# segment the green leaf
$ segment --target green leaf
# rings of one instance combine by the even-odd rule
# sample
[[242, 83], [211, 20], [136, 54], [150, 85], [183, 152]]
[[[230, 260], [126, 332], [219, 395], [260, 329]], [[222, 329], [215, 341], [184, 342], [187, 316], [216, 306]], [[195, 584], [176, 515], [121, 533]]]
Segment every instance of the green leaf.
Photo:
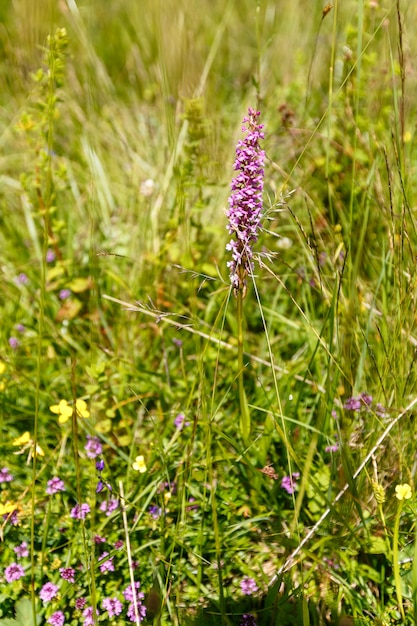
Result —
[[20, 626], [36, 626], [37, 621], [36, 619], [36, 623], [34, 620], [32, 604], [29, 598], [21, 598], [16, 604], [16, 623]]
[[35, 624], [32, 608], [32, 604], [30, 598], [22, 598], [16, 603], [15, 607], [16, 619], [8, 618], [4, 618], [0, 619], [0, 626], [35, 626], [39, 623], [37, 619]]

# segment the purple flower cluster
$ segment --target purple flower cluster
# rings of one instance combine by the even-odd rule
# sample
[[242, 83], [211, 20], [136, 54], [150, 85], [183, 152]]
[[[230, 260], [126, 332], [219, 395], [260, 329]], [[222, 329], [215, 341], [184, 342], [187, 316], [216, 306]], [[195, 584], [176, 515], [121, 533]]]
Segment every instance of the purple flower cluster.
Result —
[[[94, 626], [95, 622], [95, 618], [94, 614], [93, 607], [86, 607], [83, 612], [82, 615], [84, 619], [83, 626]], [[96, 615], [100, 615], [97, 609], [96, 611]]]
[[60, 478], [56, 476], [49, 480], [47, 483], [46, 493], [50, 495], [52, 495], [61, 491], [65, 491], [65, 486], [64, 482]]
[[177, 429], [177, 430], [181, 430], [184, 426], [188, 426], [190, 423], [187, 421], [184, 420], [186, 419], [184, 413], [179, 413], [174, 420], [174, 424]]
[[253, 615], [249, 614], [243, 614], [242, 617], [242, 619], [240, 623], [240, 626], [257, 626], [256, 620], [255, 619]]
[[18, 559], [19, 558], [28, 557], [29, 555], [28, 545], [26, 541], [24, 541], [19, 545], [14, 548], [14, 551]]
[[113, 572], [115, 569], [113, 562], [113, 557], [109, 557], [107, 560], [106, 558], [109, 554], [108, 552], [105, 552], [100, 556], [99, 560], [100, 564], [99, 566], [101, 573]]
[[60, 570], [59, 570], [61, 578], [71, 583], [75, 583], [75, 573], [76, 573], [74, 569], [70, 567], [66, 568], [60, 568]]
[[18, 515], [18, 511], [17, 509], [13, 511], [14, 512], [4, 514], [3, 516], [3, 520], [14, 526], [18, 525], [19, 521]]
[[293, 494], [295, 490], [296, 483], [295, 482], [300, 476], [300, 472], [295, 472], [290, 476], [284, 476], [282, 479], [281, 483], [281, 487], [289, 494]]
[[13, 563], [7, 567], [6, 568], [4, 572], [4, 576], [6, 580], [6, 582], [10, 583], [16, 580], [18, 580], [25, 575], [25, 572], [22, 566], [16, 563]]
[[122, 603], [116, 598], [104, 598], [102, 602], [102, 608], [108, 612], [110, 618], [120, 615], [123, 609]]
[[[139, 602], [138, 604], [137, 602], [138, 619], [139, 623], [143, 621], [143, 620], [146, 616], [146, 606]], [[131, 622], [136, 622], [135, 610], [135, 606], [134, 603], [131, 603], [128, 608], [127, 613], [127, 618], [128, 616]]]
[[140, 586], [140, 582], [135, 582], [135, 589], [134, 592], [131, 585], [124, 589], [123, 594], [126, 601], [130, 602], [127, 612], [127, 615], [132, 622], [136, 621], [134, 599], [134, 595], [136, 595], [136, 606], [137, 604], [139, 622], [142, 622], [146, 615], [146, 607], [141, 603], [144, 598], [144, 593], [139, 591]]
[[43, 603], [49, 602], [51, 600], [56, 597], [57, 593], [58, 593], [59, 587], [56, 585], [52, 583], [48, 582], [42, 587], [39, 593], [39, 596]]
[[70, 517], [74, 519], [85, 519], [88, 513], [90, 513], [90, 506], [86, 503], [81, 503], [83, 504], [78, 504], [74, 507], [72, 509], [70, 513]]
[[244, 577], [241, 582], [240, 585], [243, 594], [247, 595], [251, 595], [257, 591], [258, 587], [254, 579], [248, 577]]
[[65, 621], [65, 617], [63, 612], [61, 611], [56, 611], [48, 618], [47, 623], [51, 625], [52, 626], [64, 626]]
[[9, 471], [6, 467], [2, 467], [4, 468], [0, 469], [0, 483], [4, 483], [13, 481], [13, 475], [11, 475]]
[[[361, 411], [362, 409], [369, 410], [371, 409], [373, 402], [373, 397], [367, 393], [363, 392], [357, 397], [353, 396], [347, 399], [342, 407], [346, 410], [357, 412]], [[382, 404], [378, 403], [372, 407], [377, 415], [382, 418], [386, 416], [386, 411]]]
[[102, 454], [102, 445], [98, 437], [94, 436], [87, 435], [87, 442], [84, 448], [86, 451], [87, 457], [93, 459]]
[[233, 168], [240, 173], [232, 180], [229, 207], [226, 213], [228, 220], [228, 231], [234, 238], [227, 244], [226, 249], [232, 253], [232, 260], [227, 263], [230, 271], [230, 279], [235, 292], [241, 291], [245, 293], [247, 275], [252, 273], [254, 267], [252, 248], [258, 237], [262, 215], [262, 200], [265, 154], [259, 145], [259, 140], [264, 138], [263, 125], [258, 123], [259, 112], [249, 107], [248, 116], [244, 118], [242, 132], [247, 132], [246, 137], [238, 142], [236, 149], [236, 156]]
[[162, 512], [162, 508], [156, 505], [151, 505], [150, 507], [149, 505], [148, 511], [149, 515], [155, 520], [156, 520], [161, 516]]
[[119, 506], [119, 500], [116, 498], [111, 498], [108, 500], [104, 500], [99, 507], [101, 511], [106, 513], [106, 516], [110, 516], [114, 510], [115, 512]]

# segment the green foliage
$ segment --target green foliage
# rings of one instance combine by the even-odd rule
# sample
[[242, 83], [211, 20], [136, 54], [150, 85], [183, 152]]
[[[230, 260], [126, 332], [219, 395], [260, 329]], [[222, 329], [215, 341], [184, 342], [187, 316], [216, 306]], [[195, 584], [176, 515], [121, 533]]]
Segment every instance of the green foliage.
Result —
[[0, 619], [0, 626], [36, 626], [39, 622], [33, 618], [32, 606], [31, 602], [29, 598], [22, 597], [16, 604], [15, 609], [15, 619], [8, 618]]

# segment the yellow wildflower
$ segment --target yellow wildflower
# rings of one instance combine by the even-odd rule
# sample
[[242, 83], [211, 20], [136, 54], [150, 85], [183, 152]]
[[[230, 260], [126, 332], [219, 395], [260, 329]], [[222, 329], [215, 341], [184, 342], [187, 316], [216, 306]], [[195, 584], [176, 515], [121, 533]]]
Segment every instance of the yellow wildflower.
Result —
[[58, 405], [53, 405], [49, 407], [50, 411], [54, 413], [59, 415], [58, 420], [60, 424], [64, 424], [72, 415], [73, 411], [72, 407], [67, 404], [69, 403], [65, 400], [61, 400]]
[[406, 483], [404, 484], [400, 484], [396, 486], [395, 490], [397, 499], [401, 501], [405, 499], [406, 500], [410, 499], [412, 495], [412, 491], [410, 485]]
[[10, 513], [14, 511], [17, 507], [17, 505], [9, 502], [4, 503], [6, 504], [0, 504], [0, 516], [2, 516]]
[[[60, 400], [59, 405], [53, 405], [49, 407], [51, 412], [58, 414], [58, 422], [62, 424], [66, 423], [73, 413], [73, 407], [69, 405], [66, 400]], [[75, 405], [77, 414], [83, 418], [87, 418], [91, 415], [87, 409], [87, 405], [85, 401], [81, 399], [77, 399]]]
[[136, 458], [132, 465], [133, 469], [142, 473], [146, 472], [147, 469], [143, 454], [136, 457]]
[[85, 418], [89, 418], [90, 417], [90, 413], [87, 409], [87, 405], [85, 401], [81, 399], [77, 399], [76, 402], [76, 406], [77, 414], [81, 417]]
[[24, 434], [19, 437], [14, 439], [13, 441], [13, 445], [16, 446], [21, 446], [27, 444], [30, 440], [30, 435], [29, 431], [26, 431]]
[[[23, 454], [27, 449], [29, 452], [27, 461], [28, 465], [35, 451], [35, 443], [31, 437], [30, 432], [26, 431], [23, 435], [13, 440], [13, 446], [21, 446], [21, 449], [15, 452], [15, 454]], [[42, 457], [46, 455], [40, 445], [36, 442], [36, 454]]]

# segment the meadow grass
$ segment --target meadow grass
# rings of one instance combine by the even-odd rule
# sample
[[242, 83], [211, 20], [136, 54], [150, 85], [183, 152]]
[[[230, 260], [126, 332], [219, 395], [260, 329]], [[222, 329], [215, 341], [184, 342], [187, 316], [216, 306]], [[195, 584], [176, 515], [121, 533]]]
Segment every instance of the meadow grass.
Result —
[[[1, 279], [0, 405], [2, 434], [0, 476], [0, 626], [124, 623], [284, 626], [298, 624], [414, 624], [417, 616], [416, 499], [415, 493], [416, 313], [415, 118], [416, 3], [405, 0], [310, 2], [279, 1], [134, 0], [14, 0], [0, 5], [0, 255]], [[237, 142], [243, 139], [242, 122], [251, 107], [259, 112], [264, 134], [263, 219], [244, 293], [229, 279], [226, 214]]]

